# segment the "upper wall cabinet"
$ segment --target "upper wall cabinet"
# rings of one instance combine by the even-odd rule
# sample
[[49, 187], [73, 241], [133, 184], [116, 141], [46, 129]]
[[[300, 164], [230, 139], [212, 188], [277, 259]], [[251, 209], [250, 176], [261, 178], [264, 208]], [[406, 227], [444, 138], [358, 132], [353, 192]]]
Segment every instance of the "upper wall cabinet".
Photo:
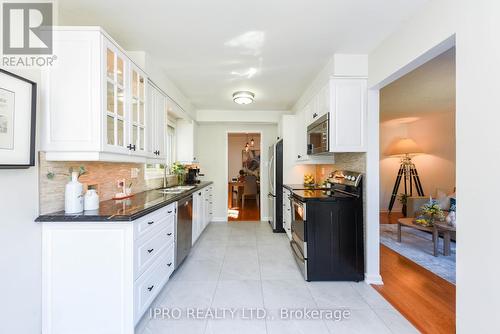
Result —
[[366, 150], [365, 135], [366, 128], [367, 98], [367, 81], [363, 78], [338, 78], [334, 77], [322, 88], [319, 91], [304, 108], [302, 112], [306, 114], [306, 124], [308, 125], [312, 123], [322, 116], [329, 113], [329, 151], [334, 153], [337, 152], [361, 152]]
[[366, 132], [367, 110], [367, 80], [363, 78], [332, 78], [330, 81], [329, 98], [330, 125], [329, 140], [330, 152], [362, 152], [366, 151]]
[[197, 123], [190, 119], [178, 119], [177, 122], [176, 132], [177, 154], [177, 160], [182, 163], [189, 164], [198, 162], [197, 155]]
[[165, 160], [166, 155], [165, 142], [166, 129], [167, 111], [167, 96], [158, 88], [152, 83], [148, 83], [148, 102], [149, 110], [148, 114], [150, 115], [148, 124], [150, 129], [149, 134], [148, 147], [149, 157], [158, 160]]
[[58, 57], [55, 65], [42, 71], [43, 116], [42, 121], [42, 150], [47, 152], [46, 156], [48, 160], [86, 160], [143, 162], [149, 154], [147, 141], [150, 137], [148, 125], [147, 100], [146, 87], [147, 75], [131, 61], [120, 47], [104, 31], [94, 27], [55, 28], [53, 35], [54, 41], [54, 54]]

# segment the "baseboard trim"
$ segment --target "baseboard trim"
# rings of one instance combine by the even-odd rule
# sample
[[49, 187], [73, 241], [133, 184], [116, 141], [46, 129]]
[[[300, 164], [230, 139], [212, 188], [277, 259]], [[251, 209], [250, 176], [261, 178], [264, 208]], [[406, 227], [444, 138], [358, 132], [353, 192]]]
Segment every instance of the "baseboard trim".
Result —
[[271, 217], [263, 217], [262, 216], [261, 221], [269, 222], [270, 218]]
[[214, 217], [212, 220], [212, 222], [217, 223], [228, 222], [228, 221], [227, 217]]
[[373, 275], [366, 273], [365, 274], [365, 283], [368, 284], [379, 285], [384, 285], [381, 275]]

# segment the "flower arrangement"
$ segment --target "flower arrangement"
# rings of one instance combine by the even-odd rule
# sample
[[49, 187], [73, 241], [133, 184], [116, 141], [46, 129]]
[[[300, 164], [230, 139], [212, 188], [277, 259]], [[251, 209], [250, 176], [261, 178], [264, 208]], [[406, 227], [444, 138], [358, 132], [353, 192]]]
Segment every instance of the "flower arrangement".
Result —
[[444, 213], [437, 201], [433, 200], [432, 197], [428, 200], [430, 201], [420, 208], [421, 214], [415, 221], [415, 223], [425, 226], [433, 226], [435, 221], [444, 221], [445, 217]]
[[[71, 176], [74, 171], [75, 171], [73, 167], [70, 167], [68, 171], [68, 173], [55, 173], [51, 171], [49, 171], [46, 175], [46, 177], [50, 180], [52, 180], [58, 175], [68, 176], [71, 180]], [[83, 175], [88, 173], [88, 172], [85, 167], [86, 166], [79, 166], [78, 171], [77, 169], [78, 174], [78, 178], [79, 178]]]

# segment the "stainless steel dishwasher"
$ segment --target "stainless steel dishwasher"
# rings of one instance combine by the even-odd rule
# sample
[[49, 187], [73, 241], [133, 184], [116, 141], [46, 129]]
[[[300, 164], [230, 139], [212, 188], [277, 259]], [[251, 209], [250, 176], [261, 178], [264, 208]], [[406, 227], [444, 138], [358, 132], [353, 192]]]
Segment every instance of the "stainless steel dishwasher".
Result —
[[189, 196], [178, 201], [177, 215], [176, 234], [175, 268], [178, 268], [189, 253], [192, 245], [192, 230], [193, 208], [193, 196], [189, 194]]

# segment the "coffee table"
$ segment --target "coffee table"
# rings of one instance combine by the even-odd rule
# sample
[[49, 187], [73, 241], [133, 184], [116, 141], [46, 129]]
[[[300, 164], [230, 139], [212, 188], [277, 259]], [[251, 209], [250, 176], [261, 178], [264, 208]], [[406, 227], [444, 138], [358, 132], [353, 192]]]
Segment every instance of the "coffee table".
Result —
[[451, 252], [450, 249], [451, 232], [455, 232], [456, 228], [445, 223], [436, 223], [430, 227], [414, 223], [414, 218], [399, 218], [398, 221], [398, 242], [402, 242], [401, 233], [402, 226], [412, 228], [423, 231], [429, 232], [432, 234], [433, 250], [433, 255], [438, 257], [438, 239], [440, 234], [443, 235], [444, 244], [443, 248], [443, 252], [445, 256], [449, 256]]
[[434, 223], [433, 228], [433, 239], [437, 240], [434, 243], [434, 256], [437, 256], [438, 252], [438, 245], [437, 241], [440, 233], [441, 234], [443, 235], [444, 244], [443, 247], [443, 254], [448, 257], [451, 253], [451, 234], [452, 232], [456, 232], [456, 227], [448, 225], [449, 224], [443, 223]]

